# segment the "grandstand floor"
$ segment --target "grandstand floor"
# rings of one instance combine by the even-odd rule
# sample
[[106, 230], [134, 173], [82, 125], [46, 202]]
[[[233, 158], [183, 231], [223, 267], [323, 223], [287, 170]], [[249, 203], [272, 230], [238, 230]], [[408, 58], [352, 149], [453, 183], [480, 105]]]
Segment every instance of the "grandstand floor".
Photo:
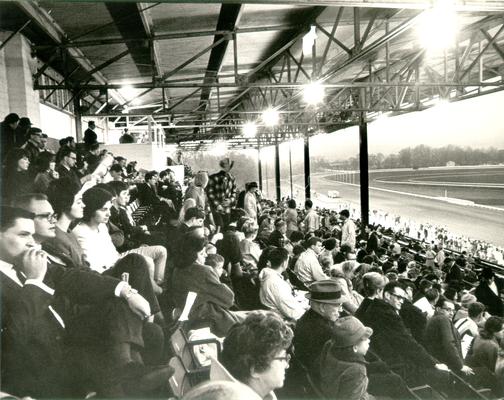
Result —
[[[370, 208], [386, 211], [412, 220], [444, 226], [454, 233], [489, 242], [499, 246], [504, 246], [504, 211], [471, 206], [466, 206], [448, 203], [439, 200], [387, 191], [370, 189]], [[330, 189], [339, 191], [341, 198], [324, 201], [322, 205], [330, 207], [331, 202], [346, 201], [359, 205], [360, 199], [360, 191], [358, 186], [339, 183], [327, 179], [328, 173], [312, 174], [311, 181], [313, 190], [325, 196]], [[302, 197], [303, 193], [304, 179], [301, 175], [293, 177], [294, 183]], [[270, 180], [269, 194], [273, 195], [274, 189]], [[288, 183], [281, 187], [287, 196]]]

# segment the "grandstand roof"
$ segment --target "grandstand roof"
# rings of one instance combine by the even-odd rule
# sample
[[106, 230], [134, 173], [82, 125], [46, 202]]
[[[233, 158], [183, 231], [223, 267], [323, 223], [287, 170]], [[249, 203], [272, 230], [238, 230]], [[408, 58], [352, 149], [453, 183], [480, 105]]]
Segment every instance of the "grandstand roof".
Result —
[[[452, 46], [445, 51], [429, 51], [419, 43], [417, 32], [425, 11], [434, 2], [417, 0], [363, 1], [341, 0], [303, 0], [193, 1], [184, 3], [170, 0], [159, 3], [112, 2], [67, 2], [42, 0], [37, 2], [17, 1], [0, 3], [0, 29], [16, 31], [20, 29], [31, 42], [39, 63], [35, 76], [35, 88], [43, 91], [46, 99], [56, 90], [71, 90], [74, 98], [80, 98], [80, 111], [83, 116], [108, 117], [119, 124], [128, 118], [128, 123], [140, 125], [155, 121], [163, 126], [169, 141], [182, 144], [189, 149], [201, 148], [222, 136], [234, 147], [257, 146], [257, 138], [243, 138], [241, 126], [248, 121], [258, 121], [261, 142], [266, 144], [302, 135], [333, 131], [357, 123], [361, 118], [372, 119], [383, 113], [399, 113], [420, 110], [430, 106], [440, 99], [454, 101], [504, 88], [504, 2], [492, 0], [451, 1], [457, 12], [459, 30]], [[304, 103], [301, 94], [303, 85], [311, 81], [318, 81], [325, 85], [325, 101], [315, 108]], [[280, 110], [281, 124], [275, 128], [266, 128], [260, 119], [260, 114], [267, 106]], [[315, 26], [317, 38], [313, 48], [303, 54], [303, 38]]]

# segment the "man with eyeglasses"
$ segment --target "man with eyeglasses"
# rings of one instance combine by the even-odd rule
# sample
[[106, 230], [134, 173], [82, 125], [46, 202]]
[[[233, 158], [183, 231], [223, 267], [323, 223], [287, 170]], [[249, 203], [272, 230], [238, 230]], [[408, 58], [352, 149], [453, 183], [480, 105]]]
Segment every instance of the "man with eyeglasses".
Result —
[[450, 369], [455, 372], [461, 372], [467, 375], [473, 375], [474, 371], [468, 366], [464, 365], [464, 362], [462, 353], [460, 336], [452, 321], [455, 311], [455, 306], [453, 302], [441, 296], [436, 305], [436, 310], [434, 316], [428, 321], [424, 337], [424, 342], [427, 350], [438, 360], [447, 364]]
[[374, 333], [371, 343], [371, 348], [391, 369], [399, 374], [410, 384], [423, 384], [427, 383], [435, 387], [445, 388], [448, 383], [448, 366], [439, 363], [426, 351], [424, 347], [415, 340], [403, 322], [399, 313], [403, 303], [407, 298], [407, 294], [400, 282], [389, 282], [383, 289], [383, 299], [375, 299], [369, 306], [362, 316], [362, 322], [373, 329]]

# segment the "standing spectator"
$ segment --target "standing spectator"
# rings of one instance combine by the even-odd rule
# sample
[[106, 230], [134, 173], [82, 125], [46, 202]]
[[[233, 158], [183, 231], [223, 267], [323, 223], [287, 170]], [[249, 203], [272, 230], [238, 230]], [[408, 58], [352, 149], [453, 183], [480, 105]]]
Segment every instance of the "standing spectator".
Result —
[[59, 174], [55, 170], [56, 165], [55, 160], [55, 155], [49, 152], [41, 153], [38, 159], [36, 168], [38, 172], [35, 178], [34, 183], [34, 191], [37, 193], [42, 193], [47, 194], [49, 186], [51, 182], [59, 178]]
[[16, 129], [15, 130], [15, 147], [22, 147], [22, 146], [28, 139], [28, 131], [31, 127], [32, 125], [30, 119], [26, 117], [21, 117], [19, 121], [19, 123]]
[[464, 278], [464, 274], [460, 267], [457, 263], [453, 258], [446, 258], [444, 262], [445, 269], [446, 273], [445, 280], [448, 283], [462, 283], [462, 282]]
[[15, 131], [17, 128], [20, 119], [18, 115], [14, 113], [11, 113], [6, 116], [0, 126], [1, 148], [2, 162], [4, 162], [6, 154], [11, 150], [16, 147], [17, 144], [15, 140]]
[[496, 277], [493, 271], [489, 268], [485, 268], [480, 275], [480, 281], [474, 293], [479, 301], [487, 307], [487, 311], [492, 315], [502, 317], [504, 314], [504, 305], [500, 295], [504, 288], [504, 284], [502, 279]]
[[244, 209], [248, 216], [252, 219], [257, 220], [258, 214], [260, 211], [260, 207], [257, 202], [257, 197], [256, 193], [258, 190], [258, 186], [257, 182], [250, 182], [248, 185], [244, 200]]
[[129, 133], [127, 128], [125, 128], [123, 133], [120, 138], [119, 141], [120, 144], [128, 144], [135, 143], [135, 141], [134, 137], [130, 134]]
[[184, 197], [184, 201], [190, 198], [195, 201], [195, 206], [206, 212], [210, 211], [209, 207], [209, 203], [207, 200], [207, 196], [205, 190], [208, 184], [209, 179], [207, 171], [198, 171], [195, 175], [192, 183], [188, 187], [186, 191]]
[[286, 234], [289, 239], [291, 237], [290, 236], [293, 231], [297, 231], [299, 230], [298, 225], [298, 214], [296, 208], [297, 207], [296, 202], [294, 199], [289, 199], [287, 203], [287, 208], [284, 213], [283, 217], [287, 224], [287, 232]]
[[446, 257], [444, 250], [444, 247], [442, 243], [439, 243], [437, 247], [438, 250], [434, 260], [436, 265], [439, 267], [437, 268], [443, 268]]
[[87, 148], [88, 148], [93, 144], [98, 143], [97, 139], [97, 135], [95, 132], [96, 127], [94, 121], [89, 121], [88, 124], [88, 128], [85, 130], [84, 135], [84, 143], [85, 143]]
[[220, 361], [233, 377], [253, 389], [261, 399], [274, 399], [274, 390], [283, 387], [286, 370], [289, 366], [290, 356], [287, 351], [291, 344], [293, 334], [289, 326], [276, 315], [270, 312], [255, 312], [248, 315], [244, 321], [232, 327], [224, 341]]
[[305, 201], [305, 208], [307, 213], [303, 221], [303, 222], [305, 229], [305, 233], [313, 233], [319, 229], [320, 227], [320, 218], [319, 216], [313, 208], [313, 202], [309, 199]]
[[24, 144], [22, 148], [26, 151], [29, 160], [33, 168], [36, 164], [35, 163], [40, 153], [42, 146], [42, 130], [35, 127], [33, 127], [28, 130], [28, 141]]
[[207, 187], [207, 193], [216, 226], [223, 228], [229, 223], [231, 208], [235, 206], [237, 200], [236, 195], [237, 188], [234, 176], [230, 174], [230, 172], [234, 164], [228, 157], [220, 161], [219, 165], [221, 169], [218, 173], [212, 174], [209, 178], [209, 183]]
[[350, 214], [348, 210], [344, 209], [339, 214], [342, 221], [343, 220], [341, 245], [345, 244], [349, 246], [352, 252], [355, 250], [356, 244], [356, 228], [354, 222], [350, 218]]
[[6, 155], [5, 164], [3, 172], [2, 185], [2, 195], [6, 204], [14, 200], [17, 196], [28, 193], [33, 192], [33, 184], [32, 177], [29, 173], [28, 170], [30, 163], [26, 150], [15, 148]]

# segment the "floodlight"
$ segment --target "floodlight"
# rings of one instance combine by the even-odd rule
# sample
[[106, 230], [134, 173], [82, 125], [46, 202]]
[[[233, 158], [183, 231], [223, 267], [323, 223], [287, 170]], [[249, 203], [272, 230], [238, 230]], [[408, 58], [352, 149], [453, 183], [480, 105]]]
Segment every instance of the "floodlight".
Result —
[[457, 19], [457, 15], [455, 11], [454, 5], [452, 0], [438, 0], [433, 7], [423, 12], [417, 26], [417, 33], [421, 44], [425, 49], [435, 51], [442, 51], [454, 45], [458, 28]]
[[325, 95], [325, 91], [323, 85], [319, 82], [313, 82], [304, 86], [303, 91], [303, 97], [305, 102], [312, 105], [315, 105], [323, 101]]
[[279, 114], [277, 110], [270, 108], [269, 108], [262, 113], [262, 119], [266, 126], [270, 126], [271, 127], [277, 125], [279, 121]]
[[302, 40], [302, 44], [303, 54], [306, 55], [311, 55], [312, 53], [312, 48], [315, 43], [316, 38], [317, 40], [316, 28], [315, 26], [311, 26], [309, 32], [305, 35], [304, 36]]
[[253, 122], [248, 122], [243, 125], [243, 135], [248, 138], [252, 138], [256, 136], [257, 132], [257, 127], [255, 123]]
[[136, 89], [129, 85], [125, 85], [124, 87], [123, 85], [119, 91], [124, 98], [133, 105], [139, 105], [141, 102], [141, 100], [137, 98], [136, 99], [137, 93]]

